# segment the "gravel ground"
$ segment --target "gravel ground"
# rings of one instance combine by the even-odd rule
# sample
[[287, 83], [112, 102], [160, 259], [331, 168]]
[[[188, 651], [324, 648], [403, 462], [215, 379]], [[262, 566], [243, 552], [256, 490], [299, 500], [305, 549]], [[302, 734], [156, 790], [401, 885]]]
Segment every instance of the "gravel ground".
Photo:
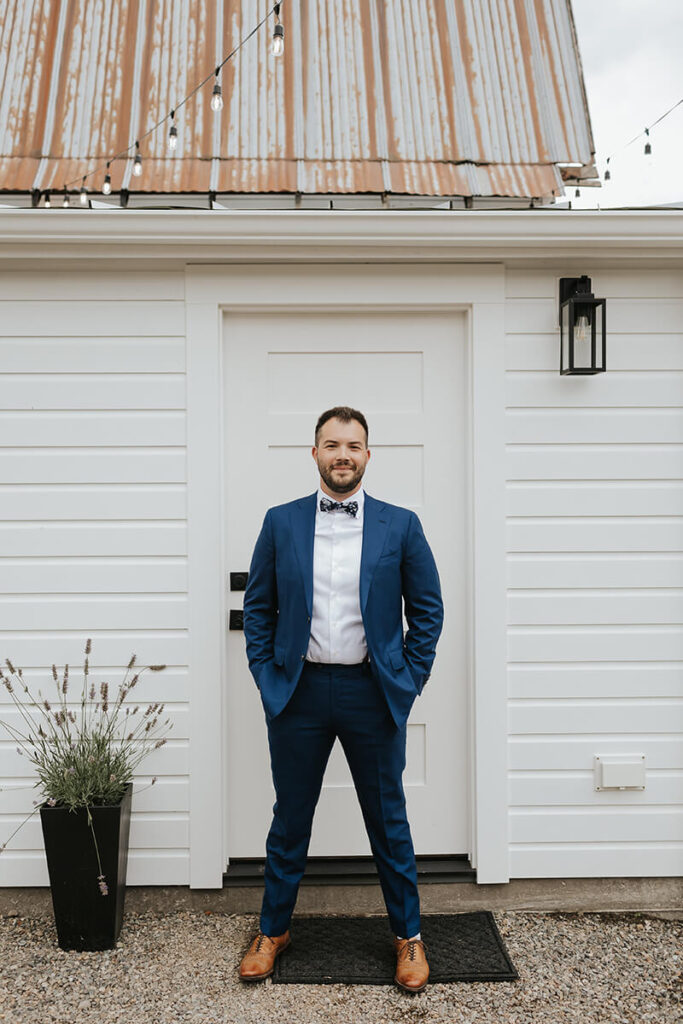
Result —
[[52, 919], [0, 916], [0, 1021], [10, 1024], [179, 1024], [362, 1024], [394, 1024], [419, 1021], [455, 1024], [529, 1024], [628, 1024], [682, 1022], [683, 1018], [682, 943], [683, 922], [638, 914], [598, 914], [497, 912], [494, 916], [521, 978], [516, 982], [432, 984], [420, 995], [405, 994], [394, 986], [310, 985], [273, 985], [271, 980], [247, 985], [237, 980], [236, 967], [256, 928], [258, 916], [184, 911], [168, 914], [127, 912], [117, 949], [99, 953], [64, 952], [58, 948]]

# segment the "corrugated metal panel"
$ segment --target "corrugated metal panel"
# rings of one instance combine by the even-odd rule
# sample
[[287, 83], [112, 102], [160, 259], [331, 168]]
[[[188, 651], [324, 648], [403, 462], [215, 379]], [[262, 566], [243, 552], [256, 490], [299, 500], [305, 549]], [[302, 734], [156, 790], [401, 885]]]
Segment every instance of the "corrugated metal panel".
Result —
[[180, 109], [176, 106], [264, 16], [273, 4], [263, 0], [17, 0], [0, 21], [0, 66], [5, 68], [0, 104], [0, 190], [58, 189], [98, 167], [87, 186], [100, 189], [106, 160], [126, 148], [175, 108], [179, 139], [175, 155], [167, 151], [168, 122], [142, 142], [143, 175], [132, 177], [132, 154], [111, 164], [112, 187], [144, 192], [393, 192], [397, 194], [549, 197], [562, 192], [561, 163], [592, 165], [593, 145], [569, 0], [336, 0], [282, 0], [286, 46], [282, 60], [270, 55], [271, 20], [222, 69], [224, 108], [218, 115], [210, 109], [211, 81]]

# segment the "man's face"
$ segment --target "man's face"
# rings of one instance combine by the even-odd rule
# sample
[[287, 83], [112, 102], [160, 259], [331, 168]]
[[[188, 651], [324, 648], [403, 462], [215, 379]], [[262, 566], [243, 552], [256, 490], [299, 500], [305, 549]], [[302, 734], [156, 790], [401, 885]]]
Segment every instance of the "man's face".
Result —
[[321, 428], [317, 447], [312, 447], [312, 455], [317, 464], [321, 479], [321, 489], [330, 496], [338, 499], [350, 496], [358, 489], [370, 457], [370, 451], [366, 446], [365, 432], [361, 424], [355, 420], [344, 422], [332, 417]]

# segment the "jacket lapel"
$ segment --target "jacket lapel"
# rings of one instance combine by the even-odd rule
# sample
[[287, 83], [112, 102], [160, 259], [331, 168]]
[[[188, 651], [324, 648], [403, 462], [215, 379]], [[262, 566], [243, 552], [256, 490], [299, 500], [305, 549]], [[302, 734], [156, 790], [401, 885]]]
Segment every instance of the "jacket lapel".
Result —
[[361, 612], [364, 612], [374, 571], [387, 539], [389, 523], [391, 516], [385, 504], [373, 498], [366, 493], [364, 504], [363, 538], [360, 575], [360, 598]]
[[315, 530], [316, 492], [297, 501], [290, 515], [293, 542], [303, 579], [308, 613], [312, 615], [313, 585], [313, 550]]

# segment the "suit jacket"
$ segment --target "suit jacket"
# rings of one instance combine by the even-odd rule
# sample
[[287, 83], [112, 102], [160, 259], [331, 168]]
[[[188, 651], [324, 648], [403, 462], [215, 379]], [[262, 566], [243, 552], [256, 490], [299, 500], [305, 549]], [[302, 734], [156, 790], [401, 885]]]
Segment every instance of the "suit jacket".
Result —
[[[360, 604], [372, 672], [382, 688], [393, 719], [399, 727], [406, 721], [413, 703], [429, 677], [444, 617], [438, 570], [416, 513], [375, 499], [365, 493], [360, 577]], [[260, 692], [267, 720], [281, 713], [296, 688], [306, 657], [310, 635], [313, 594], [313, 552], [317, 492], [306, 497], [268, 509], [254, 550], [244, 600], [244, 627], [249, 665]], [[409, 628], [403, 636], [403, 605]]]

